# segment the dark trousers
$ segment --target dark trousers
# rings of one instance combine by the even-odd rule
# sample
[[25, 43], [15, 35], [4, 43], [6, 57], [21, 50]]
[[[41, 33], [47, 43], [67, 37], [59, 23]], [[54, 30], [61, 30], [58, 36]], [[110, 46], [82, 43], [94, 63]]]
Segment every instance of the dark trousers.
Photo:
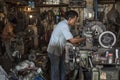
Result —
[[65, 69], [64, 56], [59, 56], [49, 53], [48, 52], [49, 59], [50, 57], [51, 69], [51, 80], [65, 80]]

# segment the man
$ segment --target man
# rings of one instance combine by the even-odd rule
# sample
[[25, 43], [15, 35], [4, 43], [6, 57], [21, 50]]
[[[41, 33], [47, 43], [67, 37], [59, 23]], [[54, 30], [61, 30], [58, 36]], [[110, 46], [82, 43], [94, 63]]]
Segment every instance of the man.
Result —
[[51, 65], [51, 80], [65, 80], [65, 70], [64, 59], [64, 55], [66, 55], [62, 52], [64, 52], [64, 47], [67, 41], [68, 41], [73, 44], [79, 43], [86, 40], [84, 39], [86, 38], [81, 38], [79, 37], [73, 38], [73, 36], [71, 32], [70, 31], [70, 26], [73, 26], [75, 23], [77, 19], [78, 15], [79, 14], [75, 11], [72, 10], [68, 11], [65, 13], [65, 19], [57, 24], [52, 33], [49, 44], [48, 43], [48, 47], [47, 49], [48, 55], [50, 59]]

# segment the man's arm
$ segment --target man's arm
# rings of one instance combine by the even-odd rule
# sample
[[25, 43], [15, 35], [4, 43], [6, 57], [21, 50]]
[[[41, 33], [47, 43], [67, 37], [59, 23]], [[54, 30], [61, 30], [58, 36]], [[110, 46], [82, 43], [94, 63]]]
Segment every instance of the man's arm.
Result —
[[74, 44], [80, 43], [86, 40], [85, 38], [75, 37], [76, 38], [72, 38], [67, 41], [72, 42], [70, 43]]

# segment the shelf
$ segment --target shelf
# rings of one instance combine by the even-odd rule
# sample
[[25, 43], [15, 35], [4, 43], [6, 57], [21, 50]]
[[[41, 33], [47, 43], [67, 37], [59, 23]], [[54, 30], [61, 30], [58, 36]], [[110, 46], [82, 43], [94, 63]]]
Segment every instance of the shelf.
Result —
[[109, 64], [103, 63], [105, 64], [101, 63], [96, 65], [100, 65], [109, 66], [115, 66], [120, 65], [120, 64], [114, 64], [116, 63]]
[[43, 4], [41, 5], [36, 5], [36, 7], [68, 7], [68, 4]]
[[98, 3], [99, 4], [112, 4], [116, 3], [116, 0], [99, 0]]
[[94, 64], [96, 65], [100, 65], [104, 67], [104, 68], [107, 67], [113, 67], [120, 66], [120, 64], [114, 64], [116, 63], [110, 64], [105, 64], [99, 63], [101, 64]]

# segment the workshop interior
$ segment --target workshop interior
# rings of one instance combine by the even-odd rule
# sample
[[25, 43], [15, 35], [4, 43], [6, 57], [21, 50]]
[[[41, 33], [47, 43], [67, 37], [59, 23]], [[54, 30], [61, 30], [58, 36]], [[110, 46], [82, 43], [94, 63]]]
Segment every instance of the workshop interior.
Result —
[[[86, 41], [78, 45], [73, 45], [69, 43], [66, 43], [65, 50], [65, 61], [67, 69], [67, 79], [65, 80], [120, 80], [120, 1], [118, 0], [0, 0], [0, 80], [50, 80], [50, 62], [47, 53], [47, 48], [50, 38], [52, 32], [54, 28], [60, 21], [64, 19], [64, 15], [66, 11], [70, 10], [74, 10], [78, 12], [78, 19], [74, 27], [70, 28], [73, 35], [74, 36], [78, 35], [82, 37], [86, 38]], [[8, 19], [13, 20], [14, 20], [15, 25], [14, 29], [15, 37], [9, 41], [7, 41], [4, 45], [2, 38], [2, 32], [4, 31], [6, 34], [8, 29], [5, 30], [5, 25], [7, 24], [8, 20]], [[31, 25], [36, 25], [36, 27], [32, 27]]]

